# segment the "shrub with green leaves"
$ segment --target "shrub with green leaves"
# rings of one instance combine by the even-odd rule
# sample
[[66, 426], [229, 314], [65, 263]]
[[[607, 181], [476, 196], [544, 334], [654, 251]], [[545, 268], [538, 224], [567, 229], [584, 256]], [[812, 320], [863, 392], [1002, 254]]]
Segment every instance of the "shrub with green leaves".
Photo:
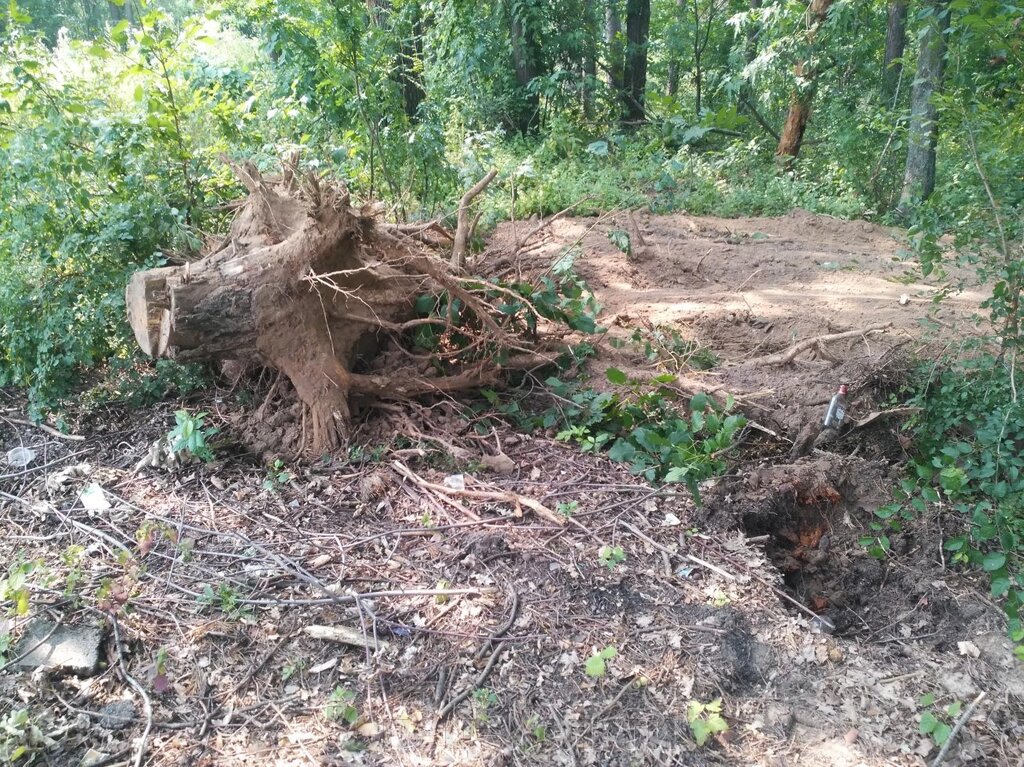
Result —
[[[895, 502], [876, 510], [870, 535], [861, 540], [879, 559], [889, 553], [890, 537], [922, 514], [938, 511], [947, 516], [942, 528], [953, 534], [943, 544], [951, 563], [979, 568], [989, 576], [991, 597], [1003, 600], [1012, 639], [1024, 643], [1021, 613], [1024, 602], [1024, 575], [1021, 570], [1021, 556], [1024, 549], [1024, 424], [1024, 403], [1017, 397], [1010, 362], [983, 356], [955, 363], [933, 376], [925, 374], [920, 392], [910, 401], [921, 408], [911, 423], [915, 453], [910, 465], [910, 475], [901, 481]], [[1018, 648], [1018, 654], [1024, 657], [1024, 649]]]
[[[243, 152], [257, 157], [278, 155], [252, 110], [261, 94], [254, 77], [242, 77], [224, 61], [225, 51], [255, 70], [252, 43], [200, 16], [178, 21], [142, 0], [133, 25], [124, 19], [95, 40], [78, 42], [61, 36], [55, 45], [45, 45], [15, 18], [0, 45], [0, 222], [0, 386], [15, 385], [26, 388], [33, 416], [55, 408], [77, 388], [84, 372], [110, 359], [115, 380], [138, 367], [138, 354], [125, 318], [124, 288], [133, 271], [192, 256], [200, 248], [203, 231], [212, 230], [224, 214], [215, 208], [234, 188], [229, 169], [218, 158], [223, 153]], [[177, 374], [168, 363], [139, 372], [139, 383], [157, 396], [193, 374]], [[118, 389], [117, 382], [106, 381], [107, 389]], [[131, 390], [119, 399], [136, 399]]]
[[699, 482], [720, 473], [727, 467], [723, 455], [746, 424], [744, 415], [730, 412], [733, 406], [731, 399], [722, 407], [704, 393], [691, 397], [688, 407], [679, 407], [675, 399], [675, 393], [665, 387], [676, 379], [670, 375], [658, 376], [648, 383], [630, 379], [616, 368], [609, 368], [606, 374], [609, 381], [621, 390], [614, 392], [578, 389], [557, 379], [548, 379], [547, 384], [562, 399], [562, 404], [542, 415], [542, 424], [546, 427], [562, 424], [557, 439], [578, 443], [584, 452], [604, 452], [613, 460], [628, 463], [632, 472], [644, 476], [648, 481], [679, 482], [684, 483], [699, 502]]
[[176, 425], [167, 435], [172, 452], [177, 456], [193, 457], [206, 462], [212, 461], [214, 457], [213, 450], [209, 443], [209, 439], [216, 435], [219, 430], [214, 427], [204, 426], [207, 413], [198, 413], [194, 415], [185, 410], [177, 410], [175, 414]]
[[703, 703], [699, 701], [691, 701], [687, 708], [687, 719], [696, 744], [702, 748], [712, 736], [728, 731], [728, 724], [721, 714], [723, 704], [722, 699], [718, 698], [708, 703]]

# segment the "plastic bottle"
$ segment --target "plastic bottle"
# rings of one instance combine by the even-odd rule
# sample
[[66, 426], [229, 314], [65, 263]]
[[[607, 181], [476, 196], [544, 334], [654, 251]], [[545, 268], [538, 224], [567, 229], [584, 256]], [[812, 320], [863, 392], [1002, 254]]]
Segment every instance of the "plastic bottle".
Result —
[[839, 387], [838, 391], [832, 398], [825, 416], [823, 424], [825, 428], [839, 429], [845, 417], [847, 408], [847, 395], [848, 387], [844, 384]]

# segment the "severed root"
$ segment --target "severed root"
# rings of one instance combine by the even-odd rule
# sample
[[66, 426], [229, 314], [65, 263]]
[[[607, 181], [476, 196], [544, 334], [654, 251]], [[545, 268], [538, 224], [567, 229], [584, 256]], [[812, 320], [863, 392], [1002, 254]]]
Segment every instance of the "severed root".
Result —
[[422, 488], [444, 496], [510, 503], [518, 507], [526, 507], [544, 519], [561, 527], [566, 525], [566, 519], [537, 501], [516, 493], [494, 490], [457, 489], [430, 482], [419, 477], [401, 462], [395, 461], [392, 465], [399, 474]]
[[863, 329], [819, 336], [801, 341], [781, 352], [751, 361], [752, 365], [774, 365], [789, 364], [800, 354], [812, 348], [818, 348], [830, 342], [863, 336], [878, 332], [883, 332], [892, 328], [892, 323], [880, 323]]
[[649, 247], [642, 235], [633, 210], [627, 210], [626, 214], [629, 229], [630, 243], [630, 247], [629, 260], [633, 261], [644, 260], [650, 256]]
[[497, 170], [492, 169], [488, 174], [464, 194], [459, 203], [457, 215], [457, 224], [453, 249], [451, 257], [451, 267], [456, 270], [461, 270], [465, 268], [474, 221], [470, 217], [470, 206], [474, 198], [481, 194], [497, 175]]

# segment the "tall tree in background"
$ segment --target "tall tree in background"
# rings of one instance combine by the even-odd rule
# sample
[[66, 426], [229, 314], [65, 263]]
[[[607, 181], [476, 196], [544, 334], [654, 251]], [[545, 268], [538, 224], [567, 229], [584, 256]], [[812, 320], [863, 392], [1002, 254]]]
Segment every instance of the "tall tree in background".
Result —
[[806, 40], [809, 48], [807, 57], [795, 67], [796, 84], [791, 94], [788, 114], [777, 146], [776, 155], [788, 165], [798, 156], [801, 148], [816, 88], [817, 69], [813, 59], [814, 42], [821, 27], [827, 20], [829, 10], [833, 4], [833, 0], [810, 0], [806, 14], [807, 23]]
[[607, 63], [606, 72], [608, 85], [617, 98], [622, 91], [623, 81], [624, 51], [622, 41], [621, 17], [618, 0], [606, 0], [604, 37], [607, 51]]
[[585, 119], [590, 120], [594, 118], [594, 92], [597, 81], [597, 65], [598, 41], [600, 37], [600, 26], [596, 10], [596, 0], [585, 0], [584, 5], [585, 43], [581, 65], [582, 76], [581, 91], [582, 112]]
[[887, 99], [894, 99], [903, 71], [902, 59], [904, 54], [906, 38], [906, 28], [909, 0], [892, 0], [889, 4], [888, 10], [887, 33], [882, 73], [883, 81], [883, 92]]
[[[669, 44], [669, 58], [667, 72], [666, 92], [669, 97], [675, 97], [678, 91], [681, 62], [681, 46], [670, 39]], [[686, 12], [687, 0], [676, 0], [675, 4], [673, 20], [664, 34], [670, 37], [680, 35], [680, 28], [682, 24], [682, 19]]]
[[690, 0], [689, 4], [693, 23], [693, 79], [695, 91], [695, 113], [699, 119], [702, 111], [702, 99], [705, 69], [704, 62], [704, 55], [708, 47], [711, 37], [711, 32], [718, 20], [719, 13], [727, 8], [727, 4], [721, 0], [708, 0], [703, 14], [699, 0]]
[[938, 136], [938, 111], [934, 98], [941, 91], [944, 75], [950, 17], [949, 0], [928, 0], [920, 42], [916, 73], [912, 91], [908, 149], [903, 185], [898, 210], [905, 215], [912, 200], [926, 200], [934, 190], [936, 171], [936, 148]]
[[538, 73], [537, 64], [539, 51], [527, 3], [508, 2], [509, 27], [511, 38], [511, 47], [516, 80], [520, 89], [518, 110], [514, 118], [517, 129], [524, 134], [537, 127], [537, 121], [540, 103], [538, 90], [529, 88]]
[[411, 22], [409, 31], [400, 42], [397, 70], [397, 76], [402, 89], [404, 112], [411, 120], [416, 121], [419, 107], [426, 97], [424, 86], [422, 79], [423, 41], [425, 26], [423, 15], [419, 2], [410, 3]]
[[651, 0], [626, 0], [626, 47], [623, 74], [623, 88], [622, 92], [624, 109], [622, 121], [624, 125], [634, 126], [645, 121], [645, 95], [647, 76], [648, 42], [651, 11]]

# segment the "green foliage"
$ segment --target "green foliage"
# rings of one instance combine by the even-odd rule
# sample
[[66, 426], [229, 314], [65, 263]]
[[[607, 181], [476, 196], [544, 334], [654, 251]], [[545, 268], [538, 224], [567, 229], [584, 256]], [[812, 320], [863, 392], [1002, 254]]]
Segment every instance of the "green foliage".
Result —
[[617, 655], [617, 650], [613, 645], [609, 645], [589, 656], [584, 665], [584, 669], [587, 676], [593, 678], [600, 678], [605, 676], [607, 672], [607, 663]]
[[131, 407], [150, 406], [170, 396], [185, 397], [211, 385], [212, 379], [208, 368], [200, 364], [183, 364], [169, 359], [143, 360], [133, 356], [125, 358], [117, 356], [108, 360], [107, 364], [99, 369], [101, 380], [87, 391], [81, 401], [86, 406], [107, 403], [123, 403]]
[[712, 736], [728, 731], [728, 724], [721, 715], [723, 701], [719, 698], [707, 703], [703, 703], [699, 701], [690, 701], [687, 707], [687, 720], [697, 746], [703, 747]]
[[730, 414], [732, 407], [731, 399], [723, 409], [705, 394], [694, 395], [686, 409], [677, 408], [673, 400], [675, 395], [668, 387], [675, 379], [668, 375], [655, 378], [648, 384], [631, 380], [619, 369], [609, 368], [606, 373], [609, 382], [625, 390], [620, 393], [577, 388], [551, 377], [546, 384], [560, 399], [559, 406], [548, 410], [540, 419], [544, 428], [561, 424], [557, 439], [578, 443], [584, 452], [604, 452], [613, 460], [628, 463], [632, 472], [652, 481], [683, 482], [699, 502], [699, 482], [724, 470], [726, 464], [722, 456], [746, 422], [741, 414]]
[[700, 370], [710, 370], [718, 364], [718, 358], [710, 349], [695, 342], [684, 339], [676, 329], [665, 326], [654, 326], [648, 329], [637, 328], [630, 336], [630, 340], [641, 348], [647, 362], [659, 363], [673, 372], [680, 372], [685, 368]]
[[[578, 444], [584, 453], [604, 453], [611, 460], [628, 463], [631, 471], [652, 482], [683, 483], [700, 503], [699, 482], [722, 472], [727, 466], [724, 456], [746, 424], [743, 414], [734, 413], [731, 396], [723, 408], [705, 393], [696, 394], [686, 406], [677, 403], [677, 392], [670, 386], [676, 379], [668, 373], [645, 382], [632, 380], [617, 368], [608, 368], [605, 375], [616, 391], [602, 391], [550, 376], [545, 383], [556, 404], [544, 410], [524, 409], [524, 401], [513, 399], [504, 402], [495, 391], [483, 391], [489, 410], [499, 412], [523, 430], [544, 429], [554, 430], [558, 440]], [[560, 513], [575, 511], [575, 507], [563, 509], [559, 506]]]
[[494, 691], [488, 688], [479, 688], [473, 691], [472, 698], [474, 715], [474, 719], [478, 722], [484, 724], [489, 721], [488, 711], [491, 706], [498, 704], [498, 698]]
[[327, 702], [324, 706], [322, 712], [325, 718], [334, 721], [340, 721], [350, 726], [354, 725], [359, 718], [358, 710], [355, 704], [356, 695], [353, 691], [342, 687], [336, 687], [329, 696]]
[[274, 492], [291, 482], [295, 477], [293, 473], [288, 470], [282, 460], [279, 458], [273, 461], [267, 468], [267, 473], [262, 485], [263, 489], [272, 492]]
[[1024, 538], [1024, 459], [1019, 446], [1024, 444], [1024, 405], [1015, 394], [1014, 374], [1008, 363], [984, 357], [951, 365], [934, 376], [923, 377], [920, 392], [910, 401], [921, 409], [911, 425], [915, 452], [908, 477], [901, 481], [896, 501], [877, 510], [871, 524], [872, 535], [862, 539], [874, 556], [883, 557], [888, 553], [891, 535], [922, 514], [935, 510], [952, 516], [954, 534], [943, 545], [952, 563], [979, 568], [989, 576], [991, 596], [1002, 600], [1008, 616], [1011, 637], [1018, 642], [1024, 641], [1020, 612], [1024, 601], [1024, 576], [1020, 567]]
[[[551, 274], [543, 274], [534, 282], [465, 282], [463, 288], [481, 298], [493, 315], [491, 319], [510, 335], [536, 337], [541, 319], [587, 334], [598, 333], [597, 317], [600, 307], [582, 279], [573, 272], [575, 250], [562, 255], [549, 270]], [[482, 326], [481, 318], [462, 300], [445, 292], [439, 295], [425, 294], [416, 299], [415, 308], [417, 316], [425, 320], [438, 320], [418, 325], [412, 332], [412, 341], [419, 349], [433, 353], [441, 364], [448, 362], [462, 363], [487, 358], [502, 362], [511, 351], [493, 342], [480, 344], [476, 334]]]
[[542, 723], [536, 714], [531, 714], [526, 722], [526, 726], [536, 745], [537, 744], [544, 742], [547, 736], [547, 726]]
[[232, 619], [246, 620], [252, 617], [251, 610], [240, 601], [242, 597], [229, 583], [221, 583], [215, 587], [210, 584], [204, 584], [199, 600], [200, 604], [207, 607], [215, 607]]
[[214, 427], [204, 426], [206, 413], [198, 413], [194, 415], [185, 410], [177, 410], [175, 414], [176, 426], [169, 431], [167, 436], [171, 449], [176, 456], [193, 457], [206, 462], [212, 461], [214, 457], [213, 450], [208, 441], [220, 431]]
[[935, 693], [928, 693], [921, 697], [918, 703], [919, 709], [923, 709], [919, 723], [919, 732], [923, 735], [930, 735], [936, 747], [941, 747], [948, 739], [952, 731], [952, 727], [962, 708], [962, 702], [956, 700], [945, 706], [937, 706]]
[[0, 602], [11, 602], [10, 613], [17, 616], [23, 616], [28, 614], [31, 596], [29, 585], [33, 574], [40, 572], [43, 568], [43, 562], [39, 560], [19, 560], [9, 566], [7, 575], [0, 579]]
[[601, 546], [598, 551], [598, 559], [601, 564], [612, 571], [616, 566], [625, 562], [626, 558], [625, 552], [621, 546]]
[[0, 720], [0, 762], [7, 764], [13, 764], [23, 759], [33, 760], [35, 753], [44, 749], [47, 745], [47, 739], [34, 718], [30, 709], [24, 708], [13, 710]]
[[111, 357], [127, 361], [134, 345], [125, 320], [124, 287], [133, 270], [163, 263], [165, 253], [193, 251], [200, 241], [195, 227], [207, 224], [200, 210], [223, 183], [225, 171], [212, 169], [216, 153], [228, 148], [205, 123], [222, 96], [193, 88], [185, 69], [191, 56], [199, 53], [204, 30], [198, 21], [179, 25], [161, 12], [149, 10], [132, 26], [126, 19], [112, 28], [110, 36], [85, 46], [63, 41], [51, 50], [22, 33], [4, 41], [0, 71], [0, 107], [10, 119], [0, 121], [0, 237], [0, 384], [26, 386], [34, 415], [58, 406], [78, 384], [83, 371]]
[[571, 501], [567, 502], [559, 502], [556, 507], [556, 511], [561, 515], [567, 518], [571, 518], [578, 509], [579, 505], [578, 501]]

